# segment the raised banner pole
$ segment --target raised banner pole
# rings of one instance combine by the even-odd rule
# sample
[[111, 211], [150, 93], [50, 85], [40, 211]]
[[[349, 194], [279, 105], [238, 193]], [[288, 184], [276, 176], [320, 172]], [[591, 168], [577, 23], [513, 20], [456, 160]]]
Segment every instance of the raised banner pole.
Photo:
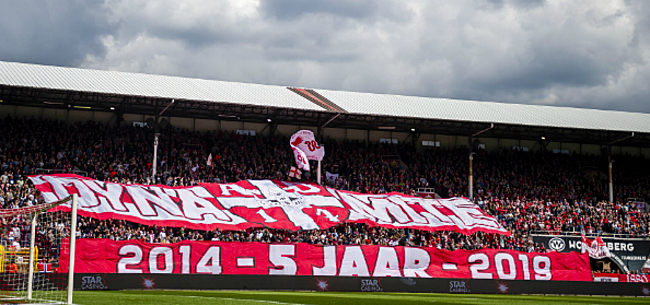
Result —
[[318, 161], [317, 172], [317, 184], [321, 185], [321, 161]]
[[470, 152], [469, 159], [469, 199], [472, 200], [473, 200], [473, 153]]

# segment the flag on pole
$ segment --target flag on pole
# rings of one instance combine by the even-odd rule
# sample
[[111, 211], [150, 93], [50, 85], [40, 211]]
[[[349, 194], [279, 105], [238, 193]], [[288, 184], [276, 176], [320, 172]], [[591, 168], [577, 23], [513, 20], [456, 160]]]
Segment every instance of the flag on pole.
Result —
[[592, 241], [584, 235], [581, 235], [581, 242], [582, 246], [581, 253], [588, 252], [590, 257], [597, 259], [601, 259], [605, 257], [611, 257], [611, 253], [606, 245], [600, 236], [596, 237], [596, 239]]
[[308, 130], [301, 130], [292, 135], [290, 141], [291, 145], [292, 145], [303, 151], [307, 157], [308, 160], [313, 160], [322, 161], [325, 152], [324, 147], [318, 144], [312, 131]]
[[289, 177], [297, 179], [301, 179], [301, 173], [300, 169], [297, 168], [292, 166], [289, 173]]
[[310, 171], [310, 166], [307, 157], [304, 152], [295, 146], [291, 145], [292, 150], [293, 150], [296, 163], [298, 167], [303, 169], [307, 171]]
[[208, 166], [212, 167], [213, 163], [212, 162], [212, 153], [210, 153], [208, 157], [207, 163], [207, 167]]

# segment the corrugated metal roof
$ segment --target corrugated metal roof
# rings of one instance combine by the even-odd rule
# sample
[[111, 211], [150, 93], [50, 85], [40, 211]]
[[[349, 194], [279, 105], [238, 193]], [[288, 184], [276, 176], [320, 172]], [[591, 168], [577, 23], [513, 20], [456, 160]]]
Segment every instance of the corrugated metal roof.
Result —
[[0, 84], [15, 86], [113, 94], [133, 96], [140, 96], [213, 102], [223, 102], [239, 104], [321, 111], [325, 110], [284, 87], [276, 86], [207, 80], [145, 74], [58, 67], [0, 61]]
[[[187, 78], [145, 74], [58, 67], [0, 61], [0, 84], [13, 86], [128, 95], [251, 105], [321, 111], [325, 110], [285, 87]], [[545, 127], [570, 128], [593, 130], [630, 131], [650, 133], [650, 114], [577, 108], [502, 103], [378, 94], [347, 92], [315, 89], [316, 92], [351, 114], [360, 114], [490, 123]]]
[[314, 90], [351, 113], [376, 115], [477, 122], [510, 124], [517, 125], [582, 129], [639, 132], [650, 132], [650, 114], [616, 111], [563, 107], [515, 104], [434, 98], [348, 92], [324, 90]]

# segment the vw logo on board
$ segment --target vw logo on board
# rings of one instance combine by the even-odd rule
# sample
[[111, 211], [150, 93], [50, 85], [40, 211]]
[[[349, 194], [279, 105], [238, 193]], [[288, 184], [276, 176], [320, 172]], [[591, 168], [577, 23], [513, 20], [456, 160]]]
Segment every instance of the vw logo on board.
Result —
[[566, 243], [565, 245], [565, 241], [562, 238], [556, 237], [552, 238], [551, 238], [548, 243], [549, 249], [554, 250], [560, 252], [565, 249]]

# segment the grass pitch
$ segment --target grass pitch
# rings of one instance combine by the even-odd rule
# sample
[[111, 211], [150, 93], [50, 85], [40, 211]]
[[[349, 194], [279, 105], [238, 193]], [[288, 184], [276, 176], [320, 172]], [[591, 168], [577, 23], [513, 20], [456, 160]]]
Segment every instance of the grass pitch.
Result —
[[597, 304], [650, 304], [650, 298], [618, 297], [559, 296], [488, 295], [466, 294], [435, 294], [393, 293], [349, 293], [327, 292], [288, 292], [266, 291], [166, 291], [157, 290], [153, 291], [74, 291], [74, 304], [112, 304], [153, 304], [157, 305], [184, 304], [201, 305], [205, 304], [254, 305], [268, 304], [285, 305], [301, 305], [311, 304], [315, 305], [338, 304], [406, 305], [415, 304], [475, 304], [479, 305], [492, 304]]

